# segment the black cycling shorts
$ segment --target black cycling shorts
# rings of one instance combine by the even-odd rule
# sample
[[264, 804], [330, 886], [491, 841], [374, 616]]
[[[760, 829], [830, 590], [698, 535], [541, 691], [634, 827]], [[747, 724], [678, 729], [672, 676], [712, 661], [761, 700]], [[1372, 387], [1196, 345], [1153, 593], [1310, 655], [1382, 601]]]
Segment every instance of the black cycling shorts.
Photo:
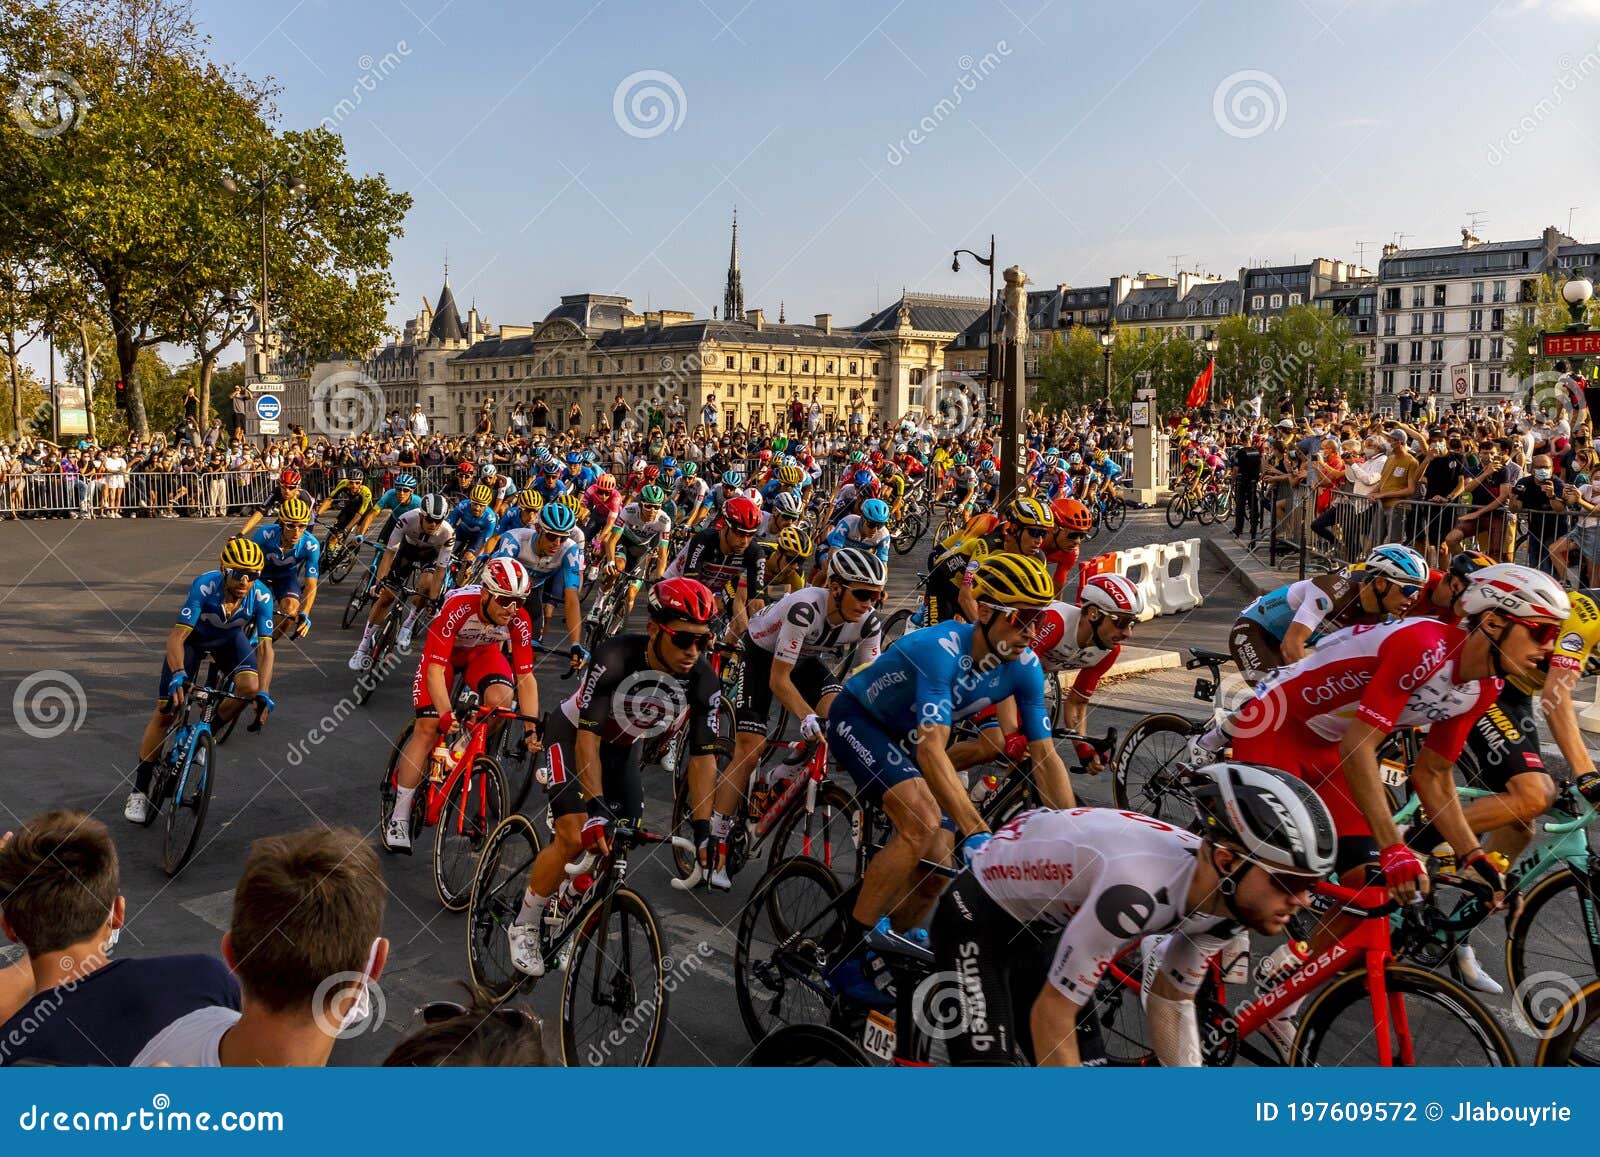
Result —
[[1473, 725], [1457, 764], [1469, 786], [1497, 793], [1504, 793], [1510, 780], [1521, 774], [1549, 775], [1541, 754], [1536, 708], [1531, 697], [1508, 684], [1495, 702]]
[[[768, 732], [768, 721], [775, 696], [771, 687], [774, 656], [745, 635], [741, 641], [741, 664], [733, 698], [738, 731], [765, 736]], [[842, 690], [842, 684], [816, 656], [802, 658], [794, 664], [790, 677], [800, 695], [815, 707], [825, 695]]]
[[1286, 664], [1281, 651], [1281, 641], [1272, 636], [1262, 624], [1250, 618], [1242, 616], [1235, 621], [1229, 636], [1229, 650], [1248, 684], [1253, 687], [1274, 670]]
[[[551, 814], [556, 817], [586, 813], [587, 807], [579, 779], [576, 751], [577, 728], [559, 707], [546, 716], [543, 735], [547, 758], [548, 781], [546, 787]], [[642, 753], [645, 745], [641, 743], [622, 745], [602, 742], [600, 746], [601, 786], [606, 809], [613, 820], [636, 823], [643, 819]]]
[[396, 550], [396, 556], [384, 581], [383, 585], [399, 590], [410, 576], [412, 571], [419, 568], [425, 573], [437, 569], [438, 565], [439, 552], [437, 547], [427, 546], [419, 548], [403, 543]]

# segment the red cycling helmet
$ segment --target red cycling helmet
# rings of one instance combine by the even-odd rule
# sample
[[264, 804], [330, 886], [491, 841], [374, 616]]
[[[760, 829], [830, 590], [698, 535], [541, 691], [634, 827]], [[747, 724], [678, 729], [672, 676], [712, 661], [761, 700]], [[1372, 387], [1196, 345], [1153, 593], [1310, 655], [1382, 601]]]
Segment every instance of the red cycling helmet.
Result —
[[651, 619], [659, 623], [671, 620], [685, 621], [698, 624], [708, 624], [716, 613], [715, 600], [710, 590], [698, 580], [686, 577], [662, 579], [651, 588], [648, 598], [648, 608]]
[[462, 461], [458, 466], [458, 472], [462, 474], [475, 474], [477, 468], [472, 462], [466, 461]]
[[761, 516], [759, 507], [749, 498], [743, 495], [728, 499], [723, 508], [724, 517], [729, 526], [741, 530], [753, 532], [759, 528]]
[[643, 475], [646, 481], [653, 481], [659, 478], [660, 474], [660, 467], [655, 465], [649, 465], [644, 471]]
[[767, 462], [771, 460], [773, 456], [772, 450], [768, 449], [764, 449], [759, 452], [758, 457], [759, 461], [763, 462]]
[[299, 471], [292, 468], [287, 468], [281, 472], [279, 481], [284, 487], [291, 488], [297, 488], [303, 479]]

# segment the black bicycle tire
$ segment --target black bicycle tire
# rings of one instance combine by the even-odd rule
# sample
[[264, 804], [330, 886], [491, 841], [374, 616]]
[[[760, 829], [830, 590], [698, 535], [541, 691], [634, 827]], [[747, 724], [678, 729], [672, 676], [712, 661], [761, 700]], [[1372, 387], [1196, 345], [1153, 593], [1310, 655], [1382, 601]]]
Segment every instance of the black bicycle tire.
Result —
[[[1177, 529], [1181, 528], [1188, 519], [1190, 514], [1185, 494], [1179, 494], [1173, 496], [1168, 502], [1165, 515], [1166, 521], [1170, 528]], [[1175, 522], [1174, 514], [1178, 515]]]
[[1587, 985], [1566, 1000], [1551, 1021], [1554, 1028], [1542, 1037], [1535, 1056], [1535, 1065], [1539, 1067], [1594, 1067], [1600, 1059], [1585, 1055], [1581, 1063], [1573, 1060], [1578, 1043], [1600, 1018], [1600, 979]]
[[[831, 861], [818, 854], [814, 848], [810, 858], [819, 860], [846, 888], [858, 881], [864, 872], [867, 860], [865, 837], [865, 809], [848, 789], [833, 780], [825, 779], [818, 785], [816, 818], [828, 806], [840, 813], [848, 812], [857, 817], [848, 821], [854, 846], [855, 866], [841, 871], [841, 861], [835, 848]], [[773, 872], [783, 861], [804, 854], [787, 848], [793, 831], [804, 823], [806, 816], [803, 801], [797, 801], [779, 820], [770, 833], [767, 872]]]
[[904, 635], [914, 614], [913, 610], [909, 608], [902, 608], [890, 614], [885, 621], [880, 633], [881, 645], [883, 649], [887, 649], [895, 640]]
[[[470, 901], [472, 881], [476, 873], [476, 859], [463, 887], [455, 887], [456, 880], [446, 881], [442, 862], [443, 852], [454, 812], [460, 805], [460, 789], [458, 784], [447, 796], [434, 836], [433, 847], [433, 875], [437, 895], [442, 905], [449, 911], [463, 911]], [[481, 839], [483, 843], [510, 811], [507, 805], [508, 791], [503, 773], [497, 762], [489, 755], [479, 755], [467, 775], [472, 779], [480, 778], [490, 789], [485, 795], [489, 802], [487, 822]], [[477, 852], [481, 856], [482, 842]]]
[[755, 1044], [742, 1063], [742, 1067], [870, 1067], [872, 1062], [864, 1050], [839, 1031], [829, 1026], [802, 1023], [784, 1026], [774, 1031]]
[[[1459, 1023], [1464, 1024], [1492, 1056], [1497, 1053], [1500, 1066], [1516, 1066], [1515, 1052], [1494, 1018], [1465, 988], [1446, 977], [1406, 964], [1391, 962], [1385, 966], [1385, 987], [1392, 994], [1398, 992], [1419, 995], [1429, 991], [1439, 998], [1439, 1006], [1459, 1015]], [[1290, 1064], [1297, 1067], [1322, 1065], [1316, 1054], [1320, 1043], [1327, 1039], [1331, 1024], [1350, 1009], [1369, 1019], [1363, 1035], [1370, 1036], [1370, 1001], [1366, 969], [1359, 969], [1338, 977], [1315, 994], [1300, 1019], [1300, 1024], [1290, 1051]], [[1359, 1063], [1374, 1064], [1375, 1059]]]
[[516, 739], [527, 732], [531, 726], [520, 720], [506, 720], [496, 737], [494, 756], [505, 776], [508, 793], [506, 802], [507, 814], [521, 810], [530, 795], [536, 776], [536, 767], [543, 754], [516, 753]]
[[[784, 862], [764, 876], [741, 911], [736, 934], [733, 966], [735, 993], [742, 1021], [753, 1043], [760, 1040], [776, 1027], [765, 1023], [756, 1008], [750, 982], [751, 946], [757, 923], [763, 915], [770, 912], [771, 894], [786, 877], [805, 874], [830, 894], [829, 905], [833, 904], [845, 891], [839, 880], [818, 861], [805, 857], [794, 857]], [[791, 980], [797, 987], [805, 987], [796, 980]]]
[[1107, 502], [1105, 513], [1105, 521], [1108, 531], [1115, 533], [1121, 529], [1125, 522], [1127, 514], [1127, 502], [1118, 495]]
[[[1157, 731], [1187, 736], [1194, 733], [1195, 725], [1193, 721], [1174, 713], [1155, 713], [1141, 718], [1132, 725], [1122, 737], [1112, 759], [1112, 782], [1114, 798], [1119, 809], [1139, 812], [1145, 801], [1144, 796], [1137, 796], [1129, 784], [1130, 769], [1129, 762], [1138, 745], [1145, 735]], [[1156, 818], [1170, 819], [1158, 814]], [[1183, 816], [1186, 825], [1188, 816]]]
[[[209, 731], [200, 729], [186, 759], [188, 765], [182, 777], [181, 789], [174, 792], [169, 804], [164, 828], [161, 867], [169, 878], [177, 876], [192, 858], [203, 829], [214, 787], [216, 760], [216, 744]], [[183, 791], [189, 788], [188, 779], [195, 763], [194, 754], [203, 748], [206, 752], [204, 763], [205, 771], [194, 808], [186, 809], [183, 804]], [[194, 816], [193, 825], [184, 835], [176, 835], [179, 818], [187, 810]], [[174, 843], [181, 845], [175, 852]]]
[[[649, 1067], [654, 1064], [661, 1046], [669, 993], [666, 982], [669, 966], [664, 953], [659, 922], [649, 903], [639, 894], [627, 888], [619, 888], [583, 916], [583, 922], [574, 934], [563, 984], [559, 1016], [563, 1063], [568, 1067], [579, 1067], [584, 1054], [574, 1032], [573, 1008], [578, 990], [584, 985], [583, 974], [586, 951], [595, 941], [595, 932], [603, 916], [608, 922], [614, 913], [632, 911], [643, 925], [655, 961], [656, 981], [653, 997], [653, 1022], [642, 1058], [636, 1067]], [[629, 977], [630, 984], [636, 984], [635, 978]]]
[[[1577, 890], [1580, 904], [1589, 887], [1587, 878], [1578, 875], [1569, 866], [1549, 873], [1539, 880], [1525, 893], [1508, 930], [1505, 960], [1507, 978], [1512, 986], [1514, 1002], [1529, 1025], [1541, 1033], [1548, 1029], [1550, 1018], [1538, 1014], [1535, 1004], [1545, 989], [1529, 982], [1539, 975], [1529, 973], [1526, 956], [1530, 932], [1540, 911], [1569, 887]], [[1573, 990], [1578, 990], [1600, 977], [1575, 977], [1563, 974]], [[1600, 905], [1600, 896], [1591, 893], [1588, 900]]]
[[[529, 818], [515, 811], [505, 817], [490, 835], [479, 858], [468, 903], [466, 927], [469, 975], [473, 983], [498, 999], [509, 995], [528, 979], [508, 966], [504, 974], [490, 975], [480, 948], [480, 938], [485, 935], [504, 945], [505, 930], [520, 908], [528, 870], [543, 846], [537, 827]], [[486, 894], [489, 877], [500, 867], [500, 853], [513, 837], [524, 838], [533, 850], [509, 880], [510, 896], [498, 897], [496, 901], [510, 917], [504, 924], [493, 921], [495, 913], [483, 907], [491, 902]]]

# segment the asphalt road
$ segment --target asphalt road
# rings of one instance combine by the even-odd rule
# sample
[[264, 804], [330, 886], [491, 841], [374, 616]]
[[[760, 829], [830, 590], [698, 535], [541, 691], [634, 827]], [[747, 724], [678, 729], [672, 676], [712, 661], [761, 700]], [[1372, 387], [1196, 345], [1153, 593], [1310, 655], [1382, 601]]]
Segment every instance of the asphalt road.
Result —
[[[141, 730], [153, 702], [163, 640], [190, 580], [210, 565], [233, 523], [181, 520], [27, 521], [0, 525], [0, 604], [6, 627], [0, 647], [0, 691], [13, 708], [4, 725], [7, 772], [0, 782], [0, 830], [51, 806], [81, 808], [108, 822], [118, 838], [130, 915], [120, 950], [138, 954], [216, 950], [229, 916], [233, 886], [252, 839], [314, 824], [346, 825], [377, 839], [378, 787], [392, 740], [409, 721], [409, 671], [392, 677], [365, 708], [334, 710], [352, 687], [345, 661], [356, 639], [337, 627], [342, 588], [326, 586], [309, 641], [281, 647], [272, 691], [280, 707], [260, 735], [239, 732], [223, 749], [203, 848], [176, 881], [158, 868], [159, 829], [133, 829], [120, 817]], [[658, 910], [671, 958], [684, 962], [669, 1007], [661, 1064], [738, 1064], [750, 1047], [732, 991], [733, 927], [758, 873], [744, 872], [731, 895], [687, 894], [668, 887], [667, 852], [634, 855], [628, 879]], [[336, 1047], [334, 1063], [375, 1064], [409, 1031], [423, 1002], [460, 995], [454, 983], [466, 975], [465, 915], [442, 911], [430, 880], [428, 835], [411, 858], [382, 857], [389, 897], [384, 929], [393, 944], [371, 1030]], [[1136, 642], [1146, 646], [1225, 646], [1226, 629], [1247, 597], [1234, 578], [1208, 573], [1202, 561], [1203, 607], [1141, 626]], [[1127, 725], [1151, 708], [1187, 709], [1186, 681], [1169, 677], [1144, 684], [1137, 678], [1105, 687], [1091, 712], [1092, 729]], [[1114, 546], [1179, 538], [1154, 511], [1135, 512]], [[909, 599], [921, 548], [891, 565], [890, 608]], [[658, 770], [647, 775], [648, 819], [660, 823], [668, 813], [670, 784]], [[538, 985], [529, 998], [553, 1032], [560, 983], [554, 975]], [[541, 704], [549, 706], [573, 687], [551, 673], [540, 677]], [[1086, 803], [1110, 803], [1109, 782], [1079, 782]], [[543, 813], [537, 794], [528, 803], [531, 815]]]

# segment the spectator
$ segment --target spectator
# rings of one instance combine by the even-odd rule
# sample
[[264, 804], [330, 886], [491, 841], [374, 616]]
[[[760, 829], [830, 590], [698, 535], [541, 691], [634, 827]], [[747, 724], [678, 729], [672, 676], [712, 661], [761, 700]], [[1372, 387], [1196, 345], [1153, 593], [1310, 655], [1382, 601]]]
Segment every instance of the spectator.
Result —
[[540, 1021], [531, 1013], [518, 1006], [496, 1003], [488, 993], [475, 992], [467, 1005], [443, 1001], [433, 1002], [420, 1010], [424, 1026], [403, 1040], [382, 1063], [386, 1067], [534, 1067], [546, 1065]]
[[387, 960], [389, 944], [381, 935], [384, 906], [382, 874], [374, 849], [351, 829], [317, 828], [258, 840], [253, 844], [234, 896], [230, 928], [221, 941], [222, 954], [243, 992], [238, 1006], [200, 1008], [168, 1025], [137, 1054], [134, 1065], [214, 1066], [324, 1066], [341, 1029], [365, 1016], [368, 984], [378, 981]]
[[1554, 476], [1550, 456], [1538, 453], [1532, 460], [1532, 472], [1517, 481], [1511, 491], [1511, 507], [1514, 513], [1527, 513], [1528, 565], [1555, 576], [1557, 570], [1549, 555], [1549, 547], [1565, 535], [1568, 522], [1567, 510], [1580, 508], [1577, 488], [1559, 481]]
[[1375, 495], [1384, 519], [1376, 532], [1381, 538], [1398, 542], [1408, 540], [1411, 535], [1405, 502], [1415, 494], [1419, 484], [1418, 471], [1419, 463], [1409, 449], [1406, 427], [1391, 429], [1387, 435], [1390, 445], [1384, 469], [1384, 476]]
[[204, 954], [110, 960], [126, 919], [126, 903], [120, 892], [117, 850], [104, 824], [81, 812], [58, 809], [30, 819], [0, 847], [0, 930], [26, 949], [35, 991], [0, 1028], [0, 1066], [27, 1062], [62, 1065], [127, 1066], [156, 1034], [200, 1008], [239, 1008], [239, 988], [221, 962]]
[[428, 418], [423, 412], [421, 404], [416, 402], [413, 407], [410, 423], [410, 428], [413, 435], [419, 439], [427, 438], [430, 431]]
[[234, 438], [242, 437], [246, 427], [246, 409], [249, 402], [250, 394], [242, 382], [230, 393], [231, 407], [231, 417], [230, 436]]
[[702, 424], [710, 431], [714, 433], [720, 430], [719, 412], [716, 393], [711, 391], [701, 410], [701, 416]]

